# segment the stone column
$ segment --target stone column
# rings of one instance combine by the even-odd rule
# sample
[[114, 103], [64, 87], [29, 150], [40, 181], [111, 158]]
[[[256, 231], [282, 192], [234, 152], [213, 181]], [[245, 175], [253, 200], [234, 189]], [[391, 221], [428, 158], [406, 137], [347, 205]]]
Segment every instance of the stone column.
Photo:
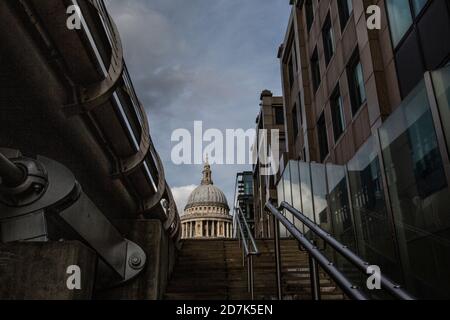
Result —
[[212, 220], [208, 221], [208, 231], [209, 229], [208, 233], [209, 231], [209, 237], [212, 237], [212, 221], [210, 221]]
[[204, 220], [203, 219], [201, 223], [202, 229], [202, 237], [206, 237], [205, 226], [206, 221]]
[[208, 237], [208, 222], [206, 219], [205, 221], [203, 221], [204, 234], [205, 232], [204, 237]]

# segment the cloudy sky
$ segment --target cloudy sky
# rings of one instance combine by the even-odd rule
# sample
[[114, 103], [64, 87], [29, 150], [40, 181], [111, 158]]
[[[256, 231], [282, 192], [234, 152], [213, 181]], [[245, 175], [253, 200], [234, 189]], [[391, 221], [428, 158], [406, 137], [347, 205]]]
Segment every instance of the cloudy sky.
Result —
[[[259, 94], [264, 89], [269, 89], [277, 95], [281, 94], [280, 81], [280, 69], [276, 54], [284, 36], [290, 10], [289, 1], [285, 0], [108, 0], [108, 7], [119, 29], [125, 50], [125, 59], [138, 94], [148, 113], [152, 136], [165, 165], [167, 180], [172, 187], [181, 213], [187, 197], [201, 179], [202, 165], [174, 165], [171, 160], [171, 151], [175, 144], [170, 141], [173, 130], [183, 128], [193, 131], [194, 121], [203, 121], [204, 130], [211, 128], [223, 130], [241, 128], [245, 130], [255, 127], [255, 121], [259, 108]], [[227, 165], [212, 165], [214, 183], [226, 193], [230, 206], [233, 200], [235, 177], [237, 171], [249, 170], [251, 166]]]

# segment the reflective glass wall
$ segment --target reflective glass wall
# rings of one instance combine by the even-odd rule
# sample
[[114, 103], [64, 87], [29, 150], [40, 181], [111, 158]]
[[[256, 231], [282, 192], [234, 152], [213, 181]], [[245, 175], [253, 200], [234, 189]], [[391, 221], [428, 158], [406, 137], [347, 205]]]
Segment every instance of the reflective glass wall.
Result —
[[[448, 185], [448, 156], [442, 157], [443, 150], [448, 153], [450, 117], [449, 112], [449, 84], [450, 67], [431, 74], [434, 89], [430, 91], [423, 80], [385, 122], [374, 135], [369, 138], [349, 163], [342, 165], [309, 163], [292, 161], [286, 167], [278, 186], [278, 202], [287, 201], [313, 221], [372, 264], [380, 266], [382, 272], [397, 282], [406, 286], [409, 291], [420, 298], [450, 298], [450, 217], [450, 193]], [[340, 257], [327, 248], [324, 252], [355, 282], [364, 280]], [[285, 212], [286, 216], [312, 240], [312, 235], [301, 223]], [[429, 103], [435, 99], [441, 117], [437, 118]], [[448, 139], [439, 140], [437, 130], [441, 130], [441, 136]], [[434, 119], [439, 119], [441, 125], [437, 127]], [[288, 237], [287, 231], [283, 228], [283, 236]]]
[[446, 121], [442, 121], [443, 130], [444, 132], [448, 150], [450, 150], [450, 121], [448, 121], [450, 118], [450, 65], [442, 69], [432, 72], [432, 80], [435, 93], [436, 100], [440, 115], [440, 119], [448, 119]]
[[429, 297], [439, 296], [439, 291], [443, 294], [449, 290], [450, 284], [450, 220], [450, 201], [448, 185], [440, 152], [436, 133], [425, 87], [422, 82], [405, 100], [402, 108], [388, 119], [379, 131], [391, 205], [397, 233], [397, 237], [405, 279], [408, 287], [420, 292]]

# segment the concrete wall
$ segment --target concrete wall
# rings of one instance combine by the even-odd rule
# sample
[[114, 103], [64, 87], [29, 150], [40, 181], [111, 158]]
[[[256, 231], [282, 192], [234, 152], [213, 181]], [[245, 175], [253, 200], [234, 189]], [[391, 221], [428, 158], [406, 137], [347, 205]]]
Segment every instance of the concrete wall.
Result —
[[[102, 299], [151, 300], [161, 299], [165, 292], [169, 278], [174, 266], [176, 251], [175, 245], [164, 230], [160, 220], [120, 220], [115, 223], [122, 234], [127, 238], [141, 246], [147, 255], [147, 263], [145, 269], [134, 279], [116, 288], [95, 292], [97, 259], [96, 253], [78, 241], [30, 243], [32, 242], [0, 244], [0, 300], [79, 300]], [[78, 265], [81, 270], [81, 290], [69, 290], [66, 285], [68, 277], [67, 268], [72, 265]]]
[[[74, 242], [23, 243], [0, 244], [0, 300], [79, 300], [90, 299], [92, 298], [97, 260], [96, 253], [79, 242]], [[68, 277], [67, 268], [72, 265], [78, 265], [81, 270], [81, 290], [69, 290], [66, 284]]]

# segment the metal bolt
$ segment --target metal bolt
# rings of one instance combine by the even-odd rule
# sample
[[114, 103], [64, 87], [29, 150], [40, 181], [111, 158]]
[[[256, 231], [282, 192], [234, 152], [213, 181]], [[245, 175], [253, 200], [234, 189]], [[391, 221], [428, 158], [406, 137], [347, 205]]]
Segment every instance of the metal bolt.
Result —
[[43, 187], [39, 184], [37, 184], [37, 183], [33, 185], [33, 188], [36, 193], [40, 193], [42, 191]]
[[142, 260], [139, 256], [132, 256], [131, 258], [130, 256], [129, 263], [132, 268], [139, 268], [141, 266]]

